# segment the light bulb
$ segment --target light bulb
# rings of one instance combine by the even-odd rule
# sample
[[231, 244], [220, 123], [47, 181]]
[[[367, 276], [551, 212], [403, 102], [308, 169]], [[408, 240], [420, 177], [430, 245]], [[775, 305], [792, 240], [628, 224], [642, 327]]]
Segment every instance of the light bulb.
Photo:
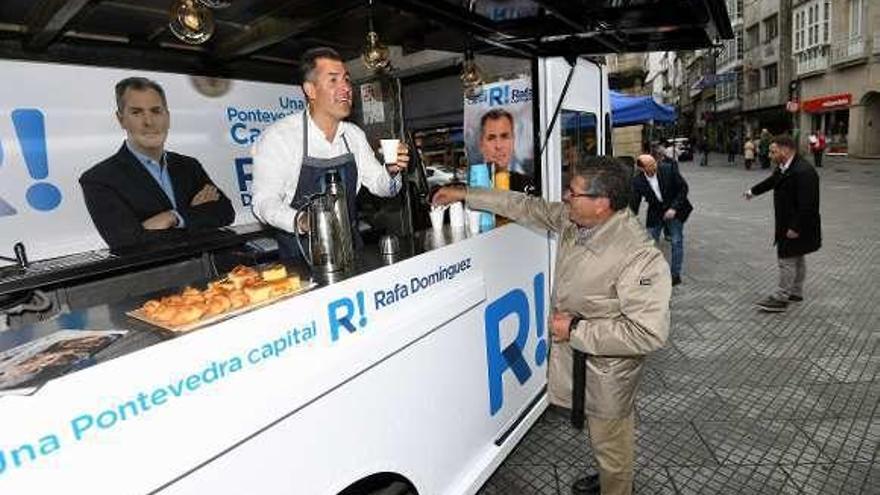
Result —
[[198, 44], [203, 43], [211, 37], [214, 31], [214, 22], [212, 13], [204, 6], [195, 2], [195, 0], [178, 0], [172, 5], [171, 10], [169, 28], [176, 37], [185, 42], [191, 44]]
[[482, 93], [482, 88], [484, 83], [484, 79], [475, 61], [471, 59], [466, 59], [463, 64], [462, 73], [460, 76], [464, 89], [465, 95], [470, 98], [474, 98], [478, 96]]
[[371, 31], [367, 33], [367, 44], [362, 55], [362, 58], [366, 67], [373, 71], [386, 69], [390, 66], [389, 49], [379, 41], [377, 32]]

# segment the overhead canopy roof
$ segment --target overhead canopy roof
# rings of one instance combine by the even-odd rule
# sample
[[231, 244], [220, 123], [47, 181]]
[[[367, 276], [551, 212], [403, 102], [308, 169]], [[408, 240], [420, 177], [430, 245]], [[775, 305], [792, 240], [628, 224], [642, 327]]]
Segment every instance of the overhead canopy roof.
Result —
[[[178, 41], [167, 28], [171, 0], [1, 0], [0, 5], [0, 57], [104, 65], [289, 82], [299, 54], [313, 46], [325, 45], [335, 47], [347, 60], [358, 56], [364, 44], [369, 12], [368, 0], [231, 0], [230, 7], [213, 11], [217, 26], [213, 38], [203, 45], [191, 46]], [[432, 49], [462, 52], [468, 39], [476, 53], [530, 57], [545, 55], [581, 55], [700, 48], [733, 36], [724, 0], [468, 0], [375, 0], [373, 15], [377, 33], [385, 44], [402, 46], [406, 52]]]

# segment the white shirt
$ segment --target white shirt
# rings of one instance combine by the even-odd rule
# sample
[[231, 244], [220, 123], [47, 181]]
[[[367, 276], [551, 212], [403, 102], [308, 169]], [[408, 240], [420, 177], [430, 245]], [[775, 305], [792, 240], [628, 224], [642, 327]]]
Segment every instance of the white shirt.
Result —
[[787, 160], [784, 164], [780, 166], [780, 171], [781, 173], [785, 173], [791, 164], [794, 158], [793, 154], [792, 157]]
[[[294, 232], [294, 219], [297, 211], [289, 206], [296, 193], [303, 157], [303, 115], [298, 112], [278, 121], [264, 131], [251, 150], [253, 159], [252, 178], [252, 212], [262, 222], [288, 232]], [[345, 121], [339, 123], [334, 137], [330, 142], [309, 115], [308, 151], [310, 156], [317, 158], [334, 158], [347, 152], [344, 136], [355, 159], [358, 171], [357, 190], [362, 185], [377, 196], [390, 197], [400, 190], [401, 174], [391, 177], [385, 168], [376, 159], [363, 131], [353, 124]], [[358, 190], [345, 192], [350, 195], [356, 194]]]
[[649, 176], [645, 174], [647, 180], [650, 186], [658, 200], [662, 202], [663, 200], [662, 196], [660, 191], [658, 177], [656, 172], [653, 176]]

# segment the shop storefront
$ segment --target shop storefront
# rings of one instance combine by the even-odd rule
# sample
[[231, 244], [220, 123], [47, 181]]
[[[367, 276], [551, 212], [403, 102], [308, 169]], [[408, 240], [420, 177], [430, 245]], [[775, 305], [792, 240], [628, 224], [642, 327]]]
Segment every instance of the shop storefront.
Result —
[[827, 139], [828, 147], [826, 152], [830, 155], [844, 155], [848, 154], [850, 108], [852, 101], [852, 95], [848, 93], [828, 95], [803, 101], [801, 109], [808, 117], [807, 123], [811, 131], [820, 131], [824, 133]]

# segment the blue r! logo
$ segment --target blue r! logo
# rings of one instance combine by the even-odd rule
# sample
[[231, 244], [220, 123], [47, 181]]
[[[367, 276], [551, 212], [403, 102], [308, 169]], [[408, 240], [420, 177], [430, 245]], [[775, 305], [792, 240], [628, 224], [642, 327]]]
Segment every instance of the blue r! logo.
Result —
[[[495, 415], [503, 405], [503, 378], [506, 371], [511, 371], [520, 385], [524, 385], [533, 374], [524, 353], [530, 327], [530, 306], [528, 297], [523, 289], [513, 289], [487, 306], [484, 317], [488, 368], [488, 377], [490, 408], [490, 414]], [[545, 321], [544, 314], [544, 273], [538, 273], [533, 280], [534, 315], [538, 340], [535, 351], [534, 362], [539, 367], [544, 364], [547, 354], [547, 345], [544, 336]], [[515, 339], [502, 349], [501, 338], [501, 322], [510, 317], [515, 317], [517, 321], [517, 330]]]

